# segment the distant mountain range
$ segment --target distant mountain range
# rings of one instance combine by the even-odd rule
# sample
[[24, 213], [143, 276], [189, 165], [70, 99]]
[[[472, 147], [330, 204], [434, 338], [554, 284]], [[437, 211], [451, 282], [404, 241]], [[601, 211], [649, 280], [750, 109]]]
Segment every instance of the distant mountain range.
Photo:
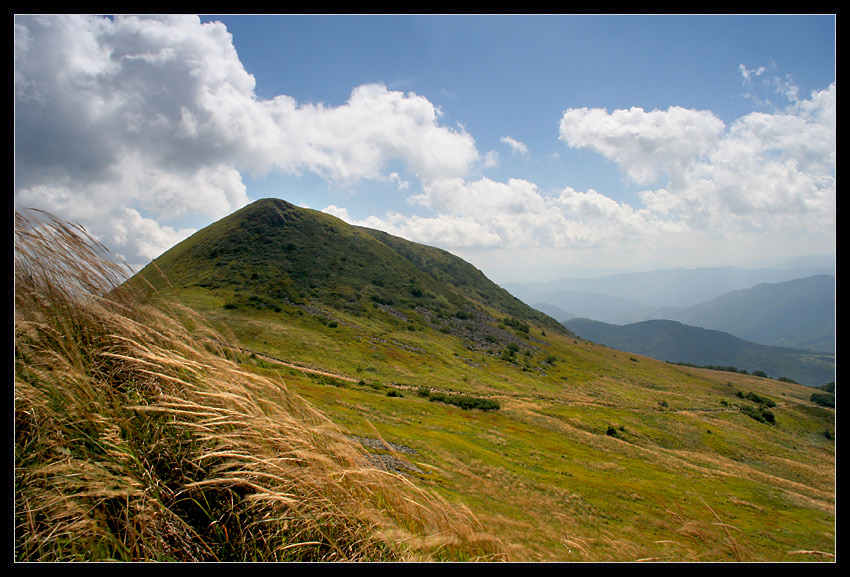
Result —
[[[513, 294], [562, 321], [572, 318], [586, 318], [612, 324], [626, 324], [655, 319], [675, 320], [688, 325], [718, 330], [756, 343], [835, 353], [835, 285], [834, 268], [826, 267], [788, 270], [723, 268], [710, 269], [670, 270], [643, 273], [612, 275], [595, 279], [564, 279], [554, 282], [504, 286]], [[657, 305], [666, 298], [670, 300], [665, 306]], [[581, 292], [578, 288], [599, 292]], [[690, 302], [708, 296], [707, 300]]]
[[[554, 298], [561, 292], [608, 296], [641, 307], [686, 307], [704, 302], [731, 291], [749, 288], [761, 283], [776, 283], [823, 274], [835, 276], [835, 267], [823, 266], [804, 267], [792, 269], [749, 269], [729, 266], [723, 267], [684, 269], [663, 269], [633, 273], [622, 273], [593, 278], [565, 278], [547, 282], [527, 283], [506, 283], [503, 287], [519, 298], [527, 302], [546, 302], [577, 313], [582, 312], [573, 309], [564, 302], [553, 302]], [[545, 294], [551, 298], [540, 298]]]
[[835, 277], [827, 275], [818, 275], [774, 284], [760, 284], [752, 288], [730, 292], [704, 303], [680, 309], [666, 309], [653, 317], [680, 321], [685, 324], [724, 331], [749, 341], [764, 344], [827, 352], [835, 352]]
[[671, 362], [691, 363], [700, 366], [715, 366], [732, 367], [749, 372], [761, 371], [771, 378], [789, 378], [799, 383], [814, 386], [820, 386], [835, 380], [834, 356], [795, 349], [756, 344], [723, 332], [696, 327], [669, 320], [651, 320], [621, 326], [585, 319], [573, 319], [564, 323], [567, 328], [584, 339], [616, 349]]

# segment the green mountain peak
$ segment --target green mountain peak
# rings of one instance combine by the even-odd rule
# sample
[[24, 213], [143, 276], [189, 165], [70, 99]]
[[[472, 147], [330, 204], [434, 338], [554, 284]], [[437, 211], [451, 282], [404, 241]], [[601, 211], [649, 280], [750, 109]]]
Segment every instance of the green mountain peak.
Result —
[[520, 325], [530, 323], [561, 334], [565, 329], [555, 320], [525, 304], [491, 281], [471, 264], [443, 250], [405, 240], [377, 230], [350, 225], [335, 217], [315, 210], [298, 207], [280, 199], [261, 199], [208, 226], [166, 252], [137, 274], [159, 290], [203, 289], [220, 295], [230, 307], [254, 307], [276, 309], [288, 305], [320, 305], [355, 315], [369, 314], [376, 308], [399, 315], [413, 310], [429, 318], [481, 314], [496, 320], [506, 319]]

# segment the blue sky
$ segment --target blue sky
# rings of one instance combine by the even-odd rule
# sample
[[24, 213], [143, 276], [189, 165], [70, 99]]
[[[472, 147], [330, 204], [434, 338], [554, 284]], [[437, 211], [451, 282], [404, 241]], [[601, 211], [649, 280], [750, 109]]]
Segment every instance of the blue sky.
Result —
[[133, 266], [141, 265], [190, 233], [256, 199], [272, 196], [458, 253], [498, 282], [553, 279], [583, 270], [754, 264], [767, 259], [835, 253], [835, 19], [832, 15], [788, 16], [303, 16], [101, 17], [59, 15], [15, 18], [16, 204], [42, 208], [84, 224]]

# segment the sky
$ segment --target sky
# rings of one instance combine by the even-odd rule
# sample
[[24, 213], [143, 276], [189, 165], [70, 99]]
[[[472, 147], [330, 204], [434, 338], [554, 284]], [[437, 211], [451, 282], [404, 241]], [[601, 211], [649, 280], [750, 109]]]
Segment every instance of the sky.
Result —
[[133, 268], [139, 268], [191, 234], [257, 199], [274, 197], [458, 254], [499, 283], [535, 281], [627, 270], [733, 265], [758, 266], [780, 259], [836, 254], [836, 16], [830, 15], [140, 15], [14, 15], [14, 207], [35, 207], [81, 225]]

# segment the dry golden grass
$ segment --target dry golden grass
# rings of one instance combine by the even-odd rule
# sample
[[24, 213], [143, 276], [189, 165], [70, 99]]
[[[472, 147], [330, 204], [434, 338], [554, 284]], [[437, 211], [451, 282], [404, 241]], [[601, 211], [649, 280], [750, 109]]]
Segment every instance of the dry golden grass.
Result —
[[400, 476], [371, 468], [364, 454], [328, 419], [276, 380], [243, 371], [213, 339], [199, 338], [195, 325], [191, 335], [175, 316], [143, 304], [120, 286], [127, 271], [81, 229], [36, 212], [15, 217], [15, 556], [18, 561], [114, 560], [242, 561], [333, 560], [461, 560], [505, 558], [500, 541], [485, 533], [470, 511], [417, 488]]

